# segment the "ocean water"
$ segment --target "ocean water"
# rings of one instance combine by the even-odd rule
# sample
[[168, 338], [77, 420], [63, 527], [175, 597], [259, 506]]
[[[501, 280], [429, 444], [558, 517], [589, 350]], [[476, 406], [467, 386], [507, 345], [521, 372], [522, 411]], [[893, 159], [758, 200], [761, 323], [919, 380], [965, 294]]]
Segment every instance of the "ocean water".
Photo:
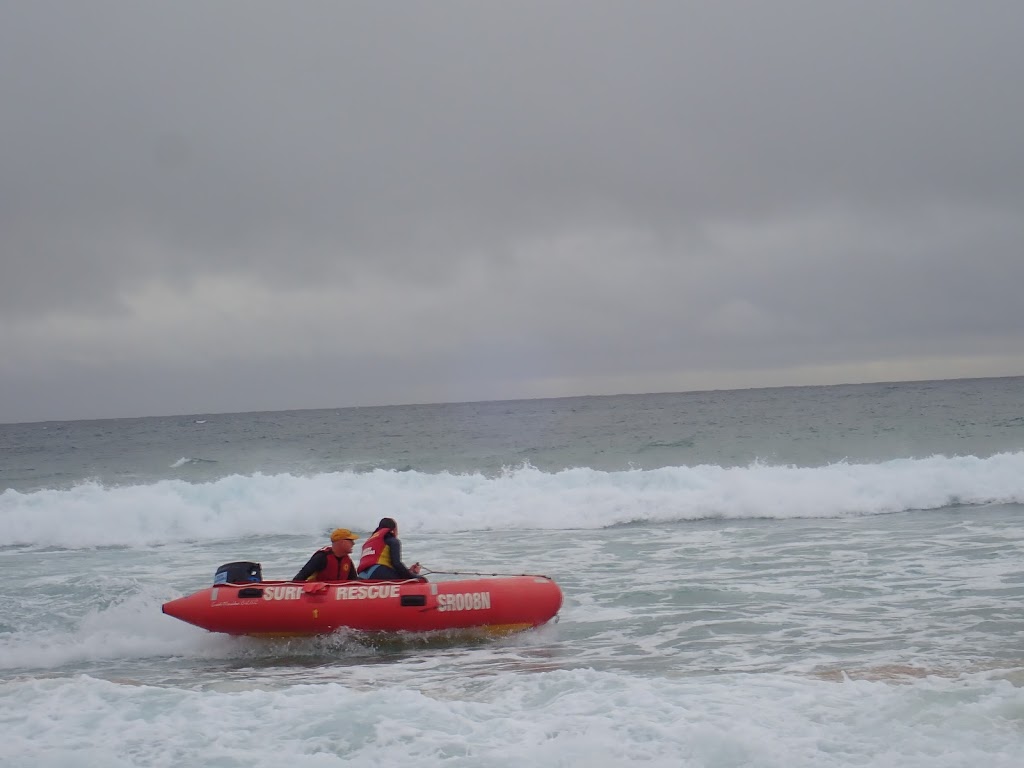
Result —
[[[0, 425], [0, 766], [211, 766], [317, 768], [360, 764], [418, 766], [900, 766], [1018, 768], [1024, 763], [1024, 378], [867, 385]], [[259, 640], [210, 634], [161, 614], [160, 603], [209, 585], [218, 564], [241, 559], [261, 561], [266, 578], [289, 578], [336, 525], [367, 533], [382, 515], [398, 518], [406, 554], [447, 580], [452, 572], [543, 573], [559, 581], [566, 598], [557, 623], [497, 641], [431, 636], [372, 637], [343, 632], [315, 639]]]

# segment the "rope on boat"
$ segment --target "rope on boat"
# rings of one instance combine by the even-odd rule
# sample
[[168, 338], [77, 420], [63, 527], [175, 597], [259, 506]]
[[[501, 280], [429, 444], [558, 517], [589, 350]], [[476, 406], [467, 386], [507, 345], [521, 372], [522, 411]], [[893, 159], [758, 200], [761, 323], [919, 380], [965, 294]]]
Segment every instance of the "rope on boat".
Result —
[[540, 574], [518, 573], [493, 573], [477, 572], [451, 571], [433, 570], [421, 565], [421, 572], [430, 574], [453, 575], [491, 576], [500, 577], [522, 576], [542, 578], [552, 580], [548, 576]]

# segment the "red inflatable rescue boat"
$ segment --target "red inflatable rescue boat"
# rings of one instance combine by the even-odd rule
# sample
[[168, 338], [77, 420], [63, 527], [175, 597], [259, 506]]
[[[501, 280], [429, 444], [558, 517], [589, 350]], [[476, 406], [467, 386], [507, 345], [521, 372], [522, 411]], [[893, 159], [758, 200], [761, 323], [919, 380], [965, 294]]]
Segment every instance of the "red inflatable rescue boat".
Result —
[[521, 575], [432, 582], [406, 581], [293, 582], [255, 581], [221, 583], [163, 604], [164, 613], [207, 630], [234, 635], [273, 636], [314, 635], [328, 633], [343, 627], [361, 631], [420, 632], [447, 630], [480, 629], [489, 634], [505, 634], [541, 626], [556, 616], [562, 604], [562, 592], [554, 581], [544, 576]]

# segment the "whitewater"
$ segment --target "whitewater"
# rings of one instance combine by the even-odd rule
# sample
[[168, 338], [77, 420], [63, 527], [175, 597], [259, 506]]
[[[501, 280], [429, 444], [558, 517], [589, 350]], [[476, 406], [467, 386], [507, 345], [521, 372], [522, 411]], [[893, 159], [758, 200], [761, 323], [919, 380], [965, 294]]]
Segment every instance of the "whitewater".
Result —
[[[828, 766], [1019, 766], [1024, 740], [1024, 378], [1013, 378], [381, 408], [0, 425], [0, 764], [14, 766], [214, 766], [469, 765]], [[406, 554], [446, 580], [458, 573], [542, 573], [557, 579], [566, 597], [557, 623], [498, 641], [432, 636], [369, 637], [343, 632], [316, 639], [261, 640], [213, 635], [160, 614], [160, 603], [209, 585], [218, 564], [241, 559], [260, 561], [266, 578], [290, 578], [337, 525], [366, 535], [381, 516], [398, 518]]]

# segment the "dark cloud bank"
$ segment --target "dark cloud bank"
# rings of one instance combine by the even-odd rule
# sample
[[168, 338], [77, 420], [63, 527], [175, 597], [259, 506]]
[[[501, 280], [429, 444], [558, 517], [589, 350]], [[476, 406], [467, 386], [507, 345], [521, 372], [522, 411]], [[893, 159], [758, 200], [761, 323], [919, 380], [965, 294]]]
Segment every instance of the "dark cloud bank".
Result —
[[0, 8], [0, 421], [312, 407], [1024, 373], [1024, 253], [1023, 47], [1024, 5], [921, 2], [886, 3], [216, 3], [9, 3]]

